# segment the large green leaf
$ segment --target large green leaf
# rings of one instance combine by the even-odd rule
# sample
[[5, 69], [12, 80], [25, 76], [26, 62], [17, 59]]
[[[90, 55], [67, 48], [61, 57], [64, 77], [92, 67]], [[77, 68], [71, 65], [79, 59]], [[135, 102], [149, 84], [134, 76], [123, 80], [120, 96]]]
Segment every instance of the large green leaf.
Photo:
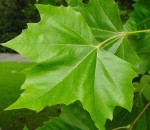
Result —
[[112, 0], [92, 0], [85, 4], [86, 3], [80, 2], [83, 0], [77, 0], [75, 3], [74, 0], [67, 0], [68, 4], [72, 6], [75, 10], [80, 12], [85, 19], [87, 23], [91, 29], [94, 35], [97, 39], [100, 43], [101, 42], [110, 37], [115, 35], [119, 32], [123, 30], [123, 26], [120, 19], [119, 14], [119, 10], [116, 3]]
[[142, 93], [147, 100], [150, 101], [150, 75], [144, 75], [143, 77], [142, 75], [142, 79], [141, 77], [140, 83], [136, 83], [136, 89], [141, 93]]
[[[145, 1], [141, 0], [136, 0], [136, 4], [134, 6], [134, 10], [126, 24], [124, 26], [125, 30], [129, 31], [133, 31], [140, 30], [150, 29], [150, 13], [149, 9], [150, 5], [150, 1], [148, 0]], [[146, 34], [138, 34], [137, 37], [133, 37], [135, 49], [137, 53], [143, 61], [143, 63], [141, 64], [139, 73], [143, 73], [150, 70], [150, 64], [149, 60], [150, 54], [150, 43], [149, 45], [150, 37], [150, 33]], [[149, 32], [150, 32], [150, 31], [146, 31]]]
[[[28, 24], [28, 29], [24, 30], [22, 34], [13, 40], [3, 45], [11, 48], [16, 50], [24, 56], [30, 58], [38, 64], [25, 71], [27, 78], [22, 88], [26, 90], [21, 96], [9, 109], [24, 108], [29, 108], [38, 111], [42, 110], [46, 105], [63, 104], [69, 104], [77, 100], [80, 100], [83, 106], [90, 114], [96, 125], [99, 129], [104, 130], [104, 125], [107, 118], [112, 119], [113, 110], [116, 106], [120, 106], [130, 110], [132, 106], [133, 90], [131, 81], [136, 74], [129, 63], [104, 50], [99, 42], [95, 40], [90, 28], [80, 13], [75, 11], [70, 7], [58, 7], [38, 5], [38, 9], [41, 15], [41, 21], [36, 24]], [[108, 42], [112, 42], [111, 40]]]
[[[119, 10], [117, 4], [113, 1], [115, 0], [91, 0], [86, 4], [82, 2], [80, 1], [82, 0], [77, 0], [75, 3], [74, 0], [67, 0], [68, 4], [72, 6], [75, 10], [80, 12], [85, 19], [87, 23], [90, 27], [95, 38], [100, 42], [102, 42], [107, 39], [111, 37], [119, 35], [124, 29], [121, 21], [120, 18]], [[140, 60], [136, 53], [128, 42], [125, 36], [121, 37], [116, 37], [114, 42], [109, 42], [109, 46], [106, 47], [105, 50], [109, 51], [114, 54], [120, 58], [129, 62], [133, 65], [136, 70], [140, 69], [139, 68]], [[133, 59], [130, 57], [134, 57]]]
[[131, 13], [131, 15], [129, 19], [125, 25], [124, 26], [126, 30], [131, 30], [131, 31], [135, 30], [148, 29], [150, 28], [150, 13], [149, 9], [150, 5], [150, 1], [148, 0], [145, 1], [141, 0], [135, 0], [136, 4], [134, 6], [134, 11], [135, 12]]
[[59, 116], [61, 117], [56, 117], [51, 119], [47, 122], [46, 122], [44, 126], [40, 128], [37, 129], [40, 130], [47, 130], [45, 129], [52, 130], [61, 130], [59, 129], [64, 130], [98, 130], [95, 126], [93, 121], [92, 121], [90, 116], [88, 112], [84, 110], [83, 109], [80, 103], [76, 102], [68, 106], [63, 106], [61, 115]]
[[149, 43], [150, 39], [150, 34], [146, 34], [145, 36], [144, 34], [138, 42], [137, 41], [138, 45], [136, 49], [137, 53], [141, 58], [143, 61], [141, 65], [140, 66], [140, 70], [139, 71], [140, 73], [144, 73], [148, 71], [150, 71], [150, 57], [149, 59], [150, 55], [150, 43], [149, 45], [150, 41]]
[[[81, 2], [81, 0], [76, 0], [78, 1], [78, 5], [77, 2], [75, 7], [75, 4], [73, 5], [75, 10], [80, 11], [83, 16], [90, 27], [94, 29], [101, 29], [105, 31], [110, 31], [115, 32], [122, 31], [123, 29], [122, 23], [119, 16], [119, 10], [116, 3], [112, 0], [91, 0], [86, 4]], [[69, 2], [67, 3], [70, 3], [74, 1], [75, 0], [68, 0]]]

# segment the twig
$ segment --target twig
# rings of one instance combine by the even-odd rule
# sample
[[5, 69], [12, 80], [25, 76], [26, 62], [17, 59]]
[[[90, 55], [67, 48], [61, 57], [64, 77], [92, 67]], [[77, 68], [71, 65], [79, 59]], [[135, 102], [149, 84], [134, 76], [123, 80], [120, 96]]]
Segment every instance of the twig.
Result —
[[112, 130], [118, 130], [123, 129], [127, 129], [131, 126], [127, 125], [129, 126], [124, 126], [115, 128]]
[[131, 124], [128, 130], [132, 130], [133, 127], [142, 115], [150, 105], [150, 101], [143, 109], [136, 118]]

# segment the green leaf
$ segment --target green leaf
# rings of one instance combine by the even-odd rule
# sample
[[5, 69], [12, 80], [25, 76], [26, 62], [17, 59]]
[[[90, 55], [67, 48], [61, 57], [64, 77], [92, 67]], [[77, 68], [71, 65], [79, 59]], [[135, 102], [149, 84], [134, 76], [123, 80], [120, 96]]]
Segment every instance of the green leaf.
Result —
[[[78, 5], [72, 4], [75, 6], [74, 9], [80, 12], [82, 12], [81, 13], [90, 27], [94, 29], [102, 29], [103, 32], [103, 30], [115, 32], [122, 31], [123, 29], [122, 23], [119, 16], [119, 10], [116, 3], [112, 0], [92, 0], [87, 3], [87, 4], [80, 2], [82, 0], [76, 0], [78, 1]], [[74, 2], [74, 0], [67, 0], [69, 1], [68, 4], [72, 2]]]
[[[126, 110], [119, 107], [116, 108], [114, 112], [114, 119], [111, 121], [107, 121], [106, 126], [107, 130], [111, 130], [116, 128], [125, 127], [129, 129], [130, 126], [140, 113], [146, 105], [143, 101], [143, 99], [141, 95], [138, 94], [140, 93], [136, 93], [134, 99], [133, 107], [131, 112], [129, 112]], [[147, 109], [140, 117], [134, 125], [132, 129], [133, 130], [149, 130], [150, 128], [149, 121], [150, 123], [150, 109]]]
[[124, 25], [125, 29], [129, 31], [129, 30], [133, 31], [134, 30], [149, 29], [150, 27], [150, 10], [149, 12], [150, 1], [146, 0], [148, 1], [139, 0], [135, 0], [135, 2], [136, 2], [134, 6], [134, 10], [126, 24]]
[[150, 38], [150, 34], [146, 34], [148, 35], [144, 35], [140, 41], [139, 44], [136, 49], [137, 53], [143, 61], [141, 65], [140, 66], [140, 70], [139, 71], [140, 73], [144, 73], [148, 71], [150, 71], [150, 59], [149, 61], [150, 53], [150, 43], [149, 45]]
[[25, 130], [29, 130], [26, 126], [22, 129]]
[[38, 8], [41, 15], [41, 21], [36, 24], [28, 24], [28, 29], [24, 30], [22, 34], [13, 40], [8, 42], [4, 45], [11, 48], [16, 50], [24, 56], [31, 59], [37, 63], [34, 67], [30, 68], [25, 72], [27, 77], [26, 81], [22, 87], [25, 91], [17, 101], [7, 109], [29, 108], [38, 111], [42, 110], [45, 106], [49, 105], [60, 104], [68, 104], [72, 103], [77, 100], [81, 101], [83, 108], [89, 112], [98, 129], [105, 130], [104, 125], [107, 118], [112, 119], [113, 110], [116, 106], [120, 106], [130, 110], [132, 106], [133, 90], [131, 81], [136, 74], [129, 63], [104, 50], [99, 42], [95, 40], [90, 28], [80, 13], [75, 11], [70, 7], [58, 7], [38, 5]]
[[78, 5], [78, 4], [82, 2], [82, 0], [66, 0], [68, 4], [69, 5], [73, 7]]
[[126, 38], [121, 38], [123, 39], [118, 39], [115, 41], [114, 41], [115, 43], [104, 46], [104, 49], [116, 55], [117, 56], [121, 57], [120, 58], [125, 60], [131, 63], [134, 69], [138, 72], [139, 70], [139, 65], [141, 62], [141, 61], [134, 50], [131, 48], [130, 41]]
[[[80, 12], [85, 19], [93, 33], [95, 38], [100, 42], [102, 42], [107, 39], [111, 37], [116, 36], [121, 32], [124, 30], [120, 17], [118, 6], [113, 0], [91, 0], [86, 4], [79, 2], [82, 0], [78, 0], [78, 2], [73, 4], [74, 0], [67, 0], [69, 5], [73, 6], [75, 10]], [[138, 71], [140, 62], [141, 62], [135, 51], [132, 48], [130, 44], [127, 40], [125, 36], [121, 36], [123, 37], [116, 37], [114, 40], [114, 42], [109, 42], [109, 46], [103, 48], [108, 51], [109, 51], [114, 54], [120, 58], [129, 62], [132, 64], [136, 71]]]
[[142, 77], [139, 84], [136, 85], [136, 88], [140, 91], [138, 92], [142, 93], [147, 100], [150, 101], [150, 75], [146, 75], [142, 76]]
[[[108, 38], [117, 34], [117, 32], [119, 32], [123, 30], [123, 26], [119, 16], [119, 10], [116, 3], [112, 0], [95, 0], [89, 1], [89, 2], [85, 4], [86, 3], [81, 2], [81, 0], [77, 0], [76, 2], [73, 0], [67, 0], [68, 4], [73, 7], [76, 11], [80, 12], [84, 18], [91, 29], [94, 35], [97, 39], [100, 43], [101, 42]], [[107, 4], [108, 2], [109, 4], [109, 5]]]
[[60, 117], [50, 119], [48, 122], [46, 122], [44, 126], [40, 128], [37, 129], [39, 130], [47, 130], [45, 129], [52, 130], [56, 130], [60, 129], [67, 130], [99, 130], [95, 127], [94, 123], [91, 118], [88, 112], [84, 110], [79, 102], [75, 102], [77, 103], [74, 103], [68, 106], [64, 106], [62, 109], [62, 113], [61, 113]]
[[[134, 10], [126, 24], [125, 23], [124, 27], [126, 31], [130, 31], [141, 30], [150, 29], [150, 10], [149, 12], [150, 1], [136, 0], [136, 4], [134, 6]], [[140, 68], [139, 73], [145, 73], [145, 72], [150, 70], [150, 64], [149, 60], [150, 52], [150, 43], [149, 45], [150, 37], [150, 33], [146, 34], [147, 33], [143, 34], [138, 34], [137, 37], [133, 37], [135, 49], [140, 58], [143, 60], [141, 66], [140, 64]], [[132, 42], [133, 44], [133, 41]]]
[[143, 87], [142, 92], [145, 97], [149, 102], [150, 100], [150, 75], [146, 75], [142, 77], [141, 82], [143, 85]]

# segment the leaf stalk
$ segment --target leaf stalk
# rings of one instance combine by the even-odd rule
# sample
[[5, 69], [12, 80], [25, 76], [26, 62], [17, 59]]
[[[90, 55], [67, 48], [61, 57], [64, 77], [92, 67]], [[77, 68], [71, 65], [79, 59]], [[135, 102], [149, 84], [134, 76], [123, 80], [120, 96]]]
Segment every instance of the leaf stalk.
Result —
[[150, 102], [147, 103], [147, 104], [139, 114], [136, 118], [131, 124], [128, 130], [132, 130], [134, 126], [139, 119], [150, 105]]
[[122, 37], [122, 38], [128, 35], [133, 35], [139, 33], [150, 33], [150, 29], [145, 30], [134, 31], [128, 32], [119, 32], [115, 35], [105, 40], [96, 46], [94, 46], [98, 49], [108, 42], [116, 38]]
[[130, 35], [140, 33], [150, 33], [150, 29], [146, 29], [148, 30], [142, 30], [136, 31], [126, 32], [125, 31], [126, 35]]
[[127, 129], [131, 126], [129, 124], [128, 126], [124, 126], [115, 128], [112, 130], [118, 130], [123, 129]]

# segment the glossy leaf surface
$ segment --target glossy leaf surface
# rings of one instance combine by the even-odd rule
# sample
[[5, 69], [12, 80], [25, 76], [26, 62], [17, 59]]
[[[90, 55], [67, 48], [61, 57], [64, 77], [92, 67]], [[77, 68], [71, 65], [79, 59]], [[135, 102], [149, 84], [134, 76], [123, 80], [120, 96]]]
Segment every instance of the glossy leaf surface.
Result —
[[[80, 12], [85, 19], [95, 37], [99, 42], [103, 42], [103, 41], [108, 39], [114, 37], [113, 40], [104, 46], [104, 49], [114, 54], [120, 58], [131, 63], [137, 72], [140, 62], [140, 60], [136, 53], [131, 46], [127, 39], [125, 35], [121, 35], [122, 31], [124, 30], [123, 25], [120, 19], [119, 11], [118, 6], [113, 0], [91, 0], [87, 3], [86, 4], [78, 0], [78, 2], [74, 3], [74, 0], [67, 0], [69, 5], [73, 6], [73, 7], [76, 11]], [[129, 54], [130, 52], [130, 56]]]
[[[25, 71], [27, 78], [25, 82], [22, 87], [25, 91], [17, 101], [11, 106], [7, 109], [29, 108], [38, 111], [42, 110], [45, 106], [49, 105], [62, 104], [68, 104], [72, 103], [77, 100], [80, 100], [82, 104], [84, 109], [90, 113], [91, 117], [98, 129], [105, 130], [104, 124], [107, 118], [112, 119], [113, 110], [116, 106], [120, 106], [125, 108], [131, 111], [133, 95], [132, 80], [136, 74], [129, 63], [119, 58], [103, 49], [100, 43], [94, 37], [91, 30], [86, 21], [79, 12], [77, 12], [70, 7], [55, 7], [48, 5], [46, 6], [42, 5], [38, 5], [37, 7], [41, 15], [41, 21], [36, 24], [28, 24], [28, 29], [24, 30], [22, 34], [13, 40], [8, 42], [4, 45], [13, 49], [17, 51], [26, 57], [32, 60], [38, 64], [29, 69]], [[107, 42], [112, 42], [111, 40]]]

